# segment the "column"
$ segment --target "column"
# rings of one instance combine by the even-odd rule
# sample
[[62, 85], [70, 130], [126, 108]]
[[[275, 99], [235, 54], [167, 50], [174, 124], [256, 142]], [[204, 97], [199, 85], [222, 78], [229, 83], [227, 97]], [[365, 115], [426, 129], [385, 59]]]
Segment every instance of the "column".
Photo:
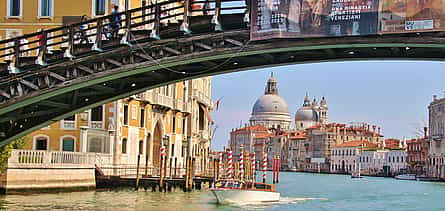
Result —
[[88, 128], [83, 126], [81, 127], [80, 128], [80, 147], [79, 152], [87, 152], [87, 148], [88, 134], [87, 136], [88, 132]]

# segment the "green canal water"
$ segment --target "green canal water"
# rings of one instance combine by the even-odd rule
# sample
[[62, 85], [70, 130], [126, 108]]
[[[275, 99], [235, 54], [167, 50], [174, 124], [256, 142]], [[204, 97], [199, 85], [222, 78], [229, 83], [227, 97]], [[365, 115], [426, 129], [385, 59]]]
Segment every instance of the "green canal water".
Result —
[[434, 183], [396, 180], [391, 178], [375, 178], [369, 177], [362, 179], [353, 179], [345, 175], [335, 175], [300, 173], [289, 173], [280, 174], [280, 181], [276, 189], [281, 193], [282, 199], [279, 203], [248, 205], [217, 205], [211, 193], [206, 191], [198, 191], [190, 193], [177, 192], [173, 193], [164, 193], [137, 191], [129, 189], [110, 191], [99, 191], [64, 193], [0, 196], [0, 209], [17, 210], [189, 210], [193, 211], [204, 210], [314, 210], [344, 211], [349, 210], [388, 210], [392, 211], [401, 210], [445, 210], [445, 183]]

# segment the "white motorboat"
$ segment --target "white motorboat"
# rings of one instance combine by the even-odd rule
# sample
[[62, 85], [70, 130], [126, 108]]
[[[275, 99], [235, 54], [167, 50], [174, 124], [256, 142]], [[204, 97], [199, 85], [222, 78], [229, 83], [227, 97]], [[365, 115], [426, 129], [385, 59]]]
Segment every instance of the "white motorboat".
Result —
[[263, 202], [276, 202], [280, 200], [280, 193], [274, 191], [274, 186], [270, 184], [251, 182], [247, 181], [231, 180], [223, 180], [216, 182], [215, 187], [209, 190], [215, 195], [217, 202], [221, 204], [232, 203], [240, 203], [245, 204]]
[[403, 174], [395, 176], [396, 179], [403, 180], [416, 180], [416, 175], [414, 174]]
[[362, 175], [361, 177], [360, 171], [361, 167], [360, 166], [360, 161], [358, 164], [358, 169], [356, 168], [357, 166], [356, 164], [355, 167], [356, 171], [352, 172], [351, 177], [353, 179], [360, 179], [364, 177]]

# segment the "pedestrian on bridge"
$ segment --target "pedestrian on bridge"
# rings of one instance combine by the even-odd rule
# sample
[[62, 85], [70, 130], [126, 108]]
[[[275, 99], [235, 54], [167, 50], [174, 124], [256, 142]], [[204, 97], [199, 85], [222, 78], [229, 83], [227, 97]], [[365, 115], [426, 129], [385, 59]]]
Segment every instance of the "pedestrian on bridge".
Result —
[[115, 5], [111, 14], [110, 19], [110, 23], [112, 38], [118, 38], [118, 34], [119, 30], [120, 29], [122, 24], [121, 21], [122, 21], [121, 16], [117, 13], [119, 13], [119, 9], [118, 5]]

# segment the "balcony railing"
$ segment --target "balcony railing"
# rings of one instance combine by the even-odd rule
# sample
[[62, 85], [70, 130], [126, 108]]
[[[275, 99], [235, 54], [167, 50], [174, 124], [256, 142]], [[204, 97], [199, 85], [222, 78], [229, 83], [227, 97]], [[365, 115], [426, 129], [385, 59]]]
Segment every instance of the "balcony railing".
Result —
[[200, 130], [199, 133], [200, 137], [204, 140], [208, 140], [210, 138], [209, 131], [207, 130]]
[[92, 129], [103, 129], [104, 123], [103, 125], [103, 121], [90, 121], [89, 127]]
[[76, 121], [64, 120], [62, 122], [62, 128], [65, 129], [75, 129], [76, 127]]
[[197, 89], [193, 89], [193, 92], [192, 93], [194, 98], [195, 98], [200, 102], [206, 105], [207, 106], [211, 107], [213, 105], [212, 102], [212, 101], [209, 96], [208, 96], [201, 91]]
[[174, 101], [172, 97], [164, 95], [154, 92], [152, 92], [152, 104], [160, 105], [166, 107], [172, 108], [174, 107], [173, 102]]
[[173, 106], [175, 110], [181, 111], [181, 113], [184, 109], [184, 105], [185, 105], [181, 99], [174, 99], [174, 106]]

